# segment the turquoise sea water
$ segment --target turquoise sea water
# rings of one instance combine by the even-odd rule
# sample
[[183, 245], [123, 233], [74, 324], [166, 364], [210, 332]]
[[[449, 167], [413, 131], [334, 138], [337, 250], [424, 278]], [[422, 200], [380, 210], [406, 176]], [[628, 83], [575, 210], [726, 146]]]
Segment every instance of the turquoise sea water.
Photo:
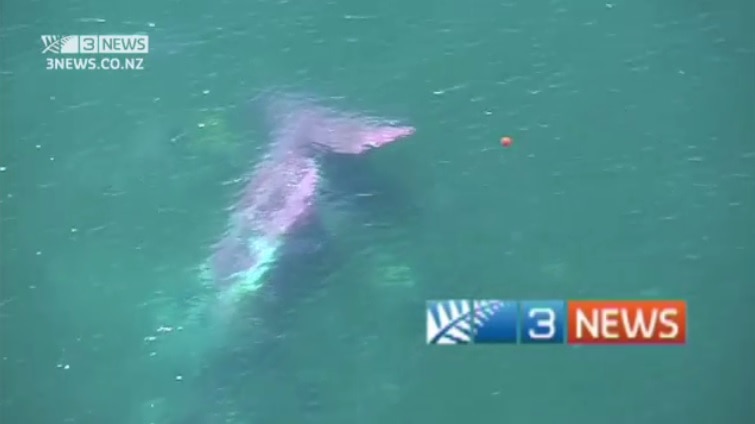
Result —
[[[742, 423], [752, 421], [755, 343], [750, 307], [755, 301], [755, 6], [745, 1], [440, 2], [171, 1], [102, 4], [94, 2], [5, 2], [0, 9], [0, 419], [4, 423], [183, 423], [426, 423], [483, 422]], [[330, 175], [347, 187], [321, 205], [326, 248], [289, 262], [276, 279], [301, 295], [257, 320], [252, 313], [233, 322], [230, 340], [215, 341], [213, 333], [181, 334], [171, 349], [164, 349], [178, 300], [192, 304], [201, 292], [196, 269], [221, 231], [240, 176], [253, 165], [266, 141], [265, 129], [250, 104], [255, 94], [278, 86], [339, 99], [341, 105], [405, 120], [418, 128], [417, 135]], [[689, 302], [689, 344], [678, 348], [529, 346], [432, 348], [424, 345], [424, 300], [454, 298], [682, 298]], [[41, 34], [103, 34], [148, 33], [151, 45], [142, 72], [46, 71]], [[215, 349], [206, 359], [195, 358], [190, 347], [201, 338]], [[504, 150], [497, 141], [507, 134], [515, 144]]]

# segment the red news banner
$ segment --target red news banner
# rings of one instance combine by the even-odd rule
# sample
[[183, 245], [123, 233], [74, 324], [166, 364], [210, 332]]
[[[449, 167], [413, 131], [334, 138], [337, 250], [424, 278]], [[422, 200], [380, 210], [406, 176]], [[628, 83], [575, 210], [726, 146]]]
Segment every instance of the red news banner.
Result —
[[571, 301], [567, 301], [568, 317], [567, 340], [569, 344], [685, 344], [687, 335], [687, 313], [686, 302], [677, 300], [631, 301]]

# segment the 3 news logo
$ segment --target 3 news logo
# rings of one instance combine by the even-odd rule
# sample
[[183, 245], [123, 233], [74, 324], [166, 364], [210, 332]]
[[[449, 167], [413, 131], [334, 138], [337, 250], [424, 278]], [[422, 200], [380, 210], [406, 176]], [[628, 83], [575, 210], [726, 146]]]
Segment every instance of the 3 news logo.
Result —
[[440, 300], [427, 302], [427, 344], [519, 344], [686, 344], [687, 322], [686, 302], [677, 300], [654, 300], [650, 301], [630, 300], [593, 301], [559, 300], [527, 301], [501, 300]]
[[45, 56], [46, 70], [144, 70], [144, 56], [149, 53], [149, 37], [145, 34], [125, 35], [42, 35], [41, 40], [43, 45], [42, 52]]

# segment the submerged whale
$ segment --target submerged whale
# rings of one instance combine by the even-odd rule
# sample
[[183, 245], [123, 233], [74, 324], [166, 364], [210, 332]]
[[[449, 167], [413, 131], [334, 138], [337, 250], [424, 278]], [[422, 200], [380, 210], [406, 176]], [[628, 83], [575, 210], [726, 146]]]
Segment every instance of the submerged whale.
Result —
[[223, 314], [232, 312], [239, 300], [262, 287], [267, 273], [276, 262], [290, 234], [299, 228], [313, 212], [315, 198], [321, 181], [320, 157], [329, 153], [359, 155], [415, 134], [415, 128], [382, 118], [338, 111], [305, 98], [283, 95], [265, 99], [265, 109], [271, 129], [271, 138], [266, 155], [250, 174], [236, 202], [231, 208], [226, 231], [214, 246], [207, 265], [209, 277], [218, 297], [218, 306]]
[[[148, 337], [151, 349], [160, 350], [154, 372], [175, 371], [186, 377], [181, 394], [197, 407], [186, 409], [186, 403], [161, 402], [162, 393], [158, 390], [144, 402], [138, 413], [141, 422], [164, 420], [171, 422], [209, 422], [216, 411], [227, 409], [224, 391], [217, 388], [236, 387], [236, 378], [244, 378], [240, 368], [268, 363], [265, 358], [279, 359], [282, 348], [271, 335], [286, 326], [277, 302], [267, 302], [260, 288], [278, 289], [286, 285], [284, 294], [276, 293], [287, 307], [300, 294], [298, 285], [285, 284], [289, 279], [310, 274], [309, 261], [297, 253], [288, 260], [282, 260], [302, 238], [323, 236], [317, 230], [316, 201], [322, 191], [326, 163], [331, 159], [339, 161], [346, 155], [359, 162], [358, 156], [407, 138], [415, 133], [415, 128], [386, 119], [339, 110], [300, 96], [275, 94], [260, 100], [270, 129], [264, 156], [245, 178], [237, 197], [229, 209], [225, 231], [216, 240], [202, 266], [203, 287], [189, 304], [169, 302], [158, 318], [161, 324], [155, 336]], [[249, 316], [274, 318], [262, 325], [247, 325]], [[259, 342], [263, 349], [245, 348], [241, 341], [249, 341], [256, 347]], [[320, 255], [313, 262], [330, 261], [330, 255]], [[331, 175], [327, 176], [348, 179], [348, 175]], [[301, 287], [305, 293], [313, 287]], [[246, 308], [252, 300], [255, 307]]]

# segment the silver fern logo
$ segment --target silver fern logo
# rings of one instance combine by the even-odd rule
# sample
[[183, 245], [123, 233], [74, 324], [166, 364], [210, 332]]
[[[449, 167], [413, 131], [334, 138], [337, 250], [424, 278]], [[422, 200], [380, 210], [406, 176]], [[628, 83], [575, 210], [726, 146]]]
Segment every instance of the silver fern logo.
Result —
[[63, 36], [53, 35], [42, 35], [41, 38], [44, 48], [42, 51], [43, 54], [51, 53], [56, 54], [75, 54], [79, 53], [79, 37], [76, 35]]
[[470, 319], [472, 310], [472, 302], [468, 300], [444, 300], [440, 301], [428, 301], [426, 308], [427, 320], [426, 318], [427, 344], [463, 344], [472, 342], [473, 335], [472, 320]]
[[427, 344], [455, 344], [486, 343], [491, 339], [488, 335], [492, 330], [494, 338], [501, 342], [508, 342], [513, 331], [513, 342], [516, 342], [517, 307], [516, 302], [497, 300], [438, 300], [427, 302], [426, 312], [427, 316], [426, 322], [427, 338]]

